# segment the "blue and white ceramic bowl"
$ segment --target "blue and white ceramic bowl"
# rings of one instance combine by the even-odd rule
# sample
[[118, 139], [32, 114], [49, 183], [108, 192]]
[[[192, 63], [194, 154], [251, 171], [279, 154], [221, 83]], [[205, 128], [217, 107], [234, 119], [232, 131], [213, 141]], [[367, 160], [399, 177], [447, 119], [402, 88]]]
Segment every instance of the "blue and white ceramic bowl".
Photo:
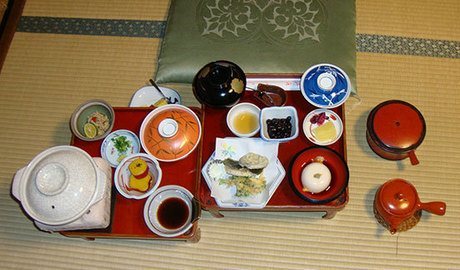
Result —
[[303, 75], [301, 79], [301, 90], [302, 94], [307, 101], [316, 107], [329, 109], [337, 107], [343, 104], [349, 96], [352, 88], [350, 80], [347, 74], [340, 68], [331, 64], [319, 64], [309, 68]]

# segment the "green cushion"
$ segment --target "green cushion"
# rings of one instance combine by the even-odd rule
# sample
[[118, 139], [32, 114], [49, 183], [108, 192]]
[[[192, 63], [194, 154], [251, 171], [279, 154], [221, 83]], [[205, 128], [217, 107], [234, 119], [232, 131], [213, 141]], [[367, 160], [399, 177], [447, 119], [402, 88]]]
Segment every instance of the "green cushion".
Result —
[[233, 0], [172, 0], [166, 30], [159, 57], [156, 78], [159, 83], [191, 83], [195, 75], [201, 67], [210, 62], [218, 60], [228, 60], [237, 64], [247, 73], [302, 73], [314, 64], [329, 63], [342, 67], [349, 76], [355, 89], [356, 44], [355, 39], [355, 0], [349, 0]]

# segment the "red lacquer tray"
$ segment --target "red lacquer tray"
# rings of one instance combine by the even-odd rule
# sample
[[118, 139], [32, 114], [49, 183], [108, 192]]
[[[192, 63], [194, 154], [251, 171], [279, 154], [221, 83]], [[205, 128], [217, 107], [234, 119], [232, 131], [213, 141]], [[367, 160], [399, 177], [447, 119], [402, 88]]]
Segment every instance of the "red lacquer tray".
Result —
[[[299, 136], [294, 140], [279, 144], [278, 157], [286, 171], [286, 175], [265, 208], [258, 210], [240, 208], [224, 209], [219, 207], [210, 195], [210, 191], [200, 172], [200, 181], [199, 198], [203, 209], [208, 211], [217, 217], [222, 217], [221, 211], [227, 210], [236, 211], [303, 211], [326, 212], [323, 218], [331, 218], [335, 216], [336, 212], [342, 210], [348, 201], [348, 188], [335, 200], [326, 204], [312, 204], [299, 197], [293, 190], [289, 182], [289, 173], [290, 164], [295, 156], [301, 151], [314, 145], [305, 136], [301, 128], [305, 116], [312, 110], [316, 108], [305, 100], [300, 91], [287, 91], [287, 101], [286, 105], [294, 106], [297, 110], [299, 121]], [[200, 170], [215, 150], [215, 139], [218, 137], [222, 138], [227, 137], [235, 137], [226, 125], [226, 119], [227, 109], [218, 108], [214, 108], [203, 106], [202, 111], [202, 125], [205, 132], [203, 133], [201, 163]], [[327, 147], [337, 151], [346, 161], [345, 129], [343, 135], [337, 142]], [[251, 102], [263, 109], [264, 105], [253, 97], [253, 91], [246, 91], [240, 102]], [[333, 110], [341, 117], [345, 128], [345, 121], [343, 105]]]
[[[182, 240], [193, 242], [198, 242], [200, 235], [197, 220], [189, 231], [183, 235], [173, 238], [169, 238], [161, 237], [151, 232], [145, 224], [143, 214], [144, 205], [147, 198], [141, 200], [127, 199], [118, 193], [114, 185], [112, 185], [111, 223], [109, 227], [105, 229], [92, 230], [70, 231], [60, 232], [65, 236], [91, 239], [98, 238], [124, 238], [147, 239]], [[173, 162], [160, 162], [160, 166], [163, 172], [163, 176], [161, 180], [160, 186], [171, 185], [180, 185], [187, 189], [196, 197], [198, 186], [198, 175], [197, 166], [199, 159], [200, 153], [199, 147], [184, 159]], [[151, 108], [114, 108], [115, 112], [115, 120], [113, 131], [120, 129], [125, 129], [130, 130], [138, 135], [142, 122], [147, 114], [153, 109]], [[78, 147], [86, 151], [90, 156], [97, 157], [101, 157], [100, 148], [103, 140], [92, 142], [83, 141], [75, 137], [72, 137], [71, 145]], [[198, 108], [191, 108], [200, 118], [201, 112]], [[112, 168], [113, 174], [116, 170]]]

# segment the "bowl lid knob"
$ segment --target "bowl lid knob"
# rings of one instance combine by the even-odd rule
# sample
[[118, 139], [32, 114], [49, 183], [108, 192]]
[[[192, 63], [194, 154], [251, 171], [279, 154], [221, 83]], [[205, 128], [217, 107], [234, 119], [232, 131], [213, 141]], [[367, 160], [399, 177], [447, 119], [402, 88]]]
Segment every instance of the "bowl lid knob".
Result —
[[334, 76], [330, 73], [326, 72], [327, 73], [323, 73], [318, 76], [317, 81], [318, 86], [325, 91], [330, 91], [334, 88], [336, 84], [336, 80]]
[[165, 138], [168, 138], [174, 136], [178, 131], [179, 127], [177, 121], [174, 120], [170, 118], [167, 118], [160, 122], [159, 126], [158, 127], [158, 131], [161, 136]]

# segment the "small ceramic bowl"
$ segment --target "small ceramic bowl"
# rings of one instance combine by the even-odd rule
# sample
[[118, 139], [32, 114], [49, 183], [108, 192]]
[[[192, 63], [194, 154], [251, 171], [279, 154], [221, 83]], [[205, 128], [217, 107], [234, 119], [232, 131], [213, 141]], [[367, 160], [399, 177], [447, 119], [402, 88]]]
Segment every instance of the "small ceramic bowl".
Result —
[[313, 143], [317, 145], [325, 146], [330, 145], [334, 143], [342, 136], [343, 130], [343, 124], [339, 115], [332, 111], [327, 109], [317, 109], [312, 111], [305, 117], [302, 125], [303, 131], [306, 137]]
[[149, 229], [156, 234], [163, 237], [176, 237], [182, 235], [192, 228], [194, 221], [199, 217], [199, 204], [196, 204], [191, 192], [181, 186], [173, 185], [168, 185], [160, 188], [151, 195], [147, 200], [144, 206], [144, 220]]
[[258, 133], [260, 129], [259, 116], [260, 112], [260, 108], [255, 105], [251, 103], [239, 103], [231, 108], [227, 114], [226, 121], [228, 126], [232, 133], [239, 137], [251, 137]]
[[[285, 142], [294, 139], [298, 136], [299, 131], [298, 124], [298, 117], [297, 112], [295, 108], [291, 106], [286, 106], [280, 107], [274, 106], [276, 107], [267, 107], [262, 109], [260, 115], [260, 135], [263, 140], [270, 141]], [[288, 137], [282, 138], [271, 138], [269, 135], [269, 126], [266, 120], [281, 119], [285, 119], [287, 118], [290, 117], [291, 131]]]
[[142, 123], [140, 131], [140, 139], [142, 147], [149, 155], [160, 161], [171, 162], [183, 159], [195, 150], [200, 141], [202, 132], [199, 117], [190, 109], [182, 105], [172, 104], [168, 104], [155, 109], [146, 116]]
[[138, 136], [134, 133], [128, 130], [121, 129], [113, 132], [108, 135], [104, 140], [101, 146], [101, 157], [108, 161], [111, 167], [117, 167], [122, 160], [126, 157], [140, 152], [140, 142]]
[[[349, 175], [348, 167], [344, 159], [334, 150], [320, 146], [314, 146], [301, 151], [294, 158], [290, 168], [290, 182], [293, 189], [298, 196], [309, 202], [317, 204], [322, 204], [330, 202], [336, 199], [344, 192], [348, 185]], [[331, 176], [331, 180], [328, 187], [323, 192], [313, 193], [305, 190], [302, 181], [302, 172], [307, 166], [319, 158], [322, 159], [322, 163], [329, 169]]]
[[107, 136], [111, 131], [113, 127], [115, 119], [115, 114], [112, 106], [105, 101], [101, 100], [90, 100], [78, 106], [71, 116], [70, 123], [71, 130], [74, 135], [80, 139], [86, 141], [94, 141], [99, 140]]
[[[146, 154], [142, 153], [138, 153], [127, 157], [121, 161], [116, 170], [114, 176], [114, 180], [116, 188], [119, 193], [126, 198], [131, 199], [142, 199], [147, 197], [153, 193], [157, 189], [160, 184], [162, 176], [162, 171], [159, 164], [157, 160]], [[148, 169], [152, 177], [151, 182], [147, 191], [143, 192], [130, 188], [129, 182], [132, 175], [130, 171], [128, 166], [137, 158], [141, 158], [147, 163]]]

